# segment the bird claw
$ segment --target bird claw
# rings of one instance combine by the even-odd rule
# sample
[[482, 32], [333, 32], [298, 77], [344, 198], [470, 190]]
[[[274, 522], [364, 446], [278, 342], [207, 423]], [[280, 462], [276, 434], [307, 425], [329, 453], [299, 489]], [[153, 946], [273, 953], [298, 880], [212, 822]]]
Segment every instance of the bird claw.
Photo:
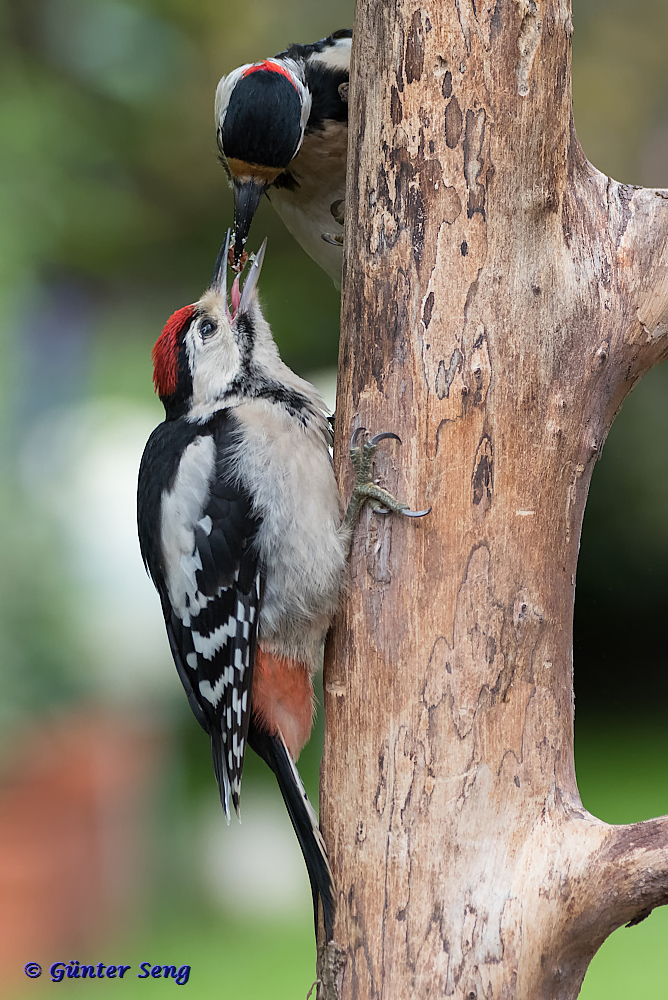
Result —
[[[345, 223], [345, 199], [338, 199], [331, 204], [330, 208], [330, 212], [333, 218], [339, 225], [343, 227]], [[334, 233], [326, 232], [321, 234], [321, 239], [330, 244], [343, 247], [344, 241], [344, 233]]]
[[345, 200], [344, 198], [338, 199], [333, 202], [330, 207], [330, 213], [334, 219], [340, 226], [344, 226], [345, 222]]
[[365, 428], [359, 427], [353, 433], [350, 444], [350, 458], [356, 473], [356, 481], [346, 515], [345, 521], [348, 526], [352, 527], [364, 503], [368, 503], [373, 511], [379, 514], [395, 513], [410, 517], [422, 517], [429, 513], [431, 508], [421, 511], [414, 511], [406, 504], [399, 501], [388, 491], [373, 481], [372, 474], [372, 463], [379, 444], [382, 440], [391, 439], [402, 442], [395, 432], [382, 432], [366, 440], [361, 447], [358, 443], [360, 436], [367, 433]]
[[[372, 438], [368, 439], [364, 446], [364, 450], [369, 450], [372, 458], [380, 441], [387, 439], [392, 439], [396, 440], [401, 444], [401, 439], [395, 432], [381, 432]], [[361, 434], [367, 434], [366, 428], [362, 427], [358, 427], [353, 433], [350, 443], [350, 452], [359, 450], [357, 441]]]
[[402, 443], [401, 438], [397, 434], [393, 432], [381, 432], [370, 439], [368, 443], [372, 446], [377, 447], [379, 442], [385, 439], [392, 439], [397, 440], [401, 445]]

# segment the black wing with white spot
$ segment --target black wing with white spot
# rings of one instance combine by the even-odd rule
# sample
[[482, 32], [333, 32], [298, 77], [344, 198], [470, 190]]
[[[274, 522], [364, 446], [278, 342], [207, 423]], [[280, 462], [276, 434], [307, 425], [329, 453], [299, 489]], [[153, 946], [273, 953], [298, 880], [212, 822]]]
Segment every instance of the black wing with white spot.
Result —
[[[342, 29], [323, 39], [308, 45], [294, 44], [274, 58], [290, 58], [304, 65], [305, 82], [311, 95], [311, 106], [305, 134], [322, 130], [330, 121], [348, 123], [348, 103], [347, 88], [342, 90], [342, 85], [347, 85], [349, 80], [350, 45], [344, 42], [352, 38], [352, 30]], [[278, 182], [279, 187], [285, 185]]]
[[352, 39], [352, 29], [339, 29], [330, 35], [313, 43], [305, 44], [293, 43], [286, 49], [277, 54], [274, 58], [277, 59], [288, 57], [296, 61], [305, 60], [311, 56], [325, 52], [335, 44], [340, 39]]
[[[231, 457], [238, 443], [234, 416], [224, 412], [185, 440], [181, 434], [176, 461], [160, 462], [159, 449], [147, 445], [140, 473], [139, 500], [139, 522], [143, 556], [161, 596], [167, 631], [176, 666], [195, 715], [211, 738], [213, 761], [223, 806], [229, 818], [229, 799], [237, 810], [250, 715], [253, 671], [262, 588], [262, 575], [253, 543], [259, 523], [252, 513], [251, 498], [234, 482]], [[147, 505], [141, 498], [150, 487], [155, 493], [155, 478], [161, 482], [158, 525], [146, 526]], [[179, 438], [179, 430], [163, 423], [164, 434]]]

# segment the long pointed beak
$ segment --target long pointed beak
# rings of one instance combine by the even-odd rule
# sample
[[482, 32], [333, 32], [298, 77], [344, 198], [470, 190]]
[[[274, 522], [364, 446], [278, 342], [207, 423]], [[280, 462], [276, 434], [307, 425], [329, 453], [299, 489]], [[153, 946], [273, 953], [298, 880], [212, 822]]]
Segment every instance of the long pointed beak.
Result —
[[225, 242], [219, 251], [214, 268], [211, 287], [224, 296], [227, 319], [232, 324], [239, 313], [246, 311], [256, 288], [265, 254], [267, 242], [266, 237], [254, 258], [242, 289], [239, 288], [240, 274], [236, 275], [232, 286], [229, 304], [227, 290], [227, 271], [231, 236], [231, 232], [228, 228]]
[[215, 263], [212, 278], [211, 287], [220, 292], [223, 292], [227, 299], [227, 273], [228, 259], [231, 236], [231, 230], [228, 228], [225, 241], [218, 253]]
[[248, 235], [251, 223], [262, 196], [266, 188], [266, 183], [252, 180], [241, 182], [235, 180], [234, 185], [234, 267], [238, 266]]
[[242, 313], [248, 308], [251, 298], [255, 291], [264, 259], [267, 243], [267, 239], [265, 238], [260, 248], [255, 256], [248, 274], [244, 283], [242, 292], [238, 307], [237, 312]]

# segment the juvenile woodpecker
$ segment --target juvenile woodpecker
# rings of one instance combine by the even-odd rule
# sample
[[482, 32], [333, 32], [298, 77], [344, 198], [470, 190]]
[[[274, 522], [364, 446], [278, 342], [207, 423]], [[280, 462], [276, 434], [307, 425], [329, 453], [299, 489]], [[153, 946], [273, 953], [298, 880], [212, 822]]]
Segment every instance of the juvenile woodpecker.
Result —
[[160, 597], [173, 659], [195, 716], [210, 737], [214, 767], [223, 807], [229, 821], [230, 801], [237, 812], [245, 748], [250, 745], [274, 771], [307, 865], [316, 913], [320, 897], [327, 940], [331, 939], [334, 905], [331, 872], [316, 818], [294, 764], [311, 733], [314, 703], [312, 678], [318, 668], [324, 639], [338, 604], [353, 522], [361, 503], [416, 516], [371, 480], [371, 460], [382, 435], [351, 451], [358, 477], [348, 518], [344, 519], [329, 452], [331, 433], [323, 402], [314, 387], [293, 373], [281, 360], [255, 294], [266, 242], [262, 245], [240, 293], [238, 274], [228, 300], [226, 275], [230, 233], [218, 257], [212, 284], [197, 303], [178, 310], [168, 321], [153, 350], [154, 381], [167, 415], [150, 437], [141, 461], [138, 490], [138, 525], [142, 557]]
[[234, 264], [238, 267], [250, 225], [262, 195], [266, 194], [291, 234], [340, 288], [347, 146], [348, 86], [352, 31], [344, 29], [310, 45], [294, 44], [271, 59], [238, 67], [219, 81], [215, 102], [215, 121], [219, 153], [235, 195]]

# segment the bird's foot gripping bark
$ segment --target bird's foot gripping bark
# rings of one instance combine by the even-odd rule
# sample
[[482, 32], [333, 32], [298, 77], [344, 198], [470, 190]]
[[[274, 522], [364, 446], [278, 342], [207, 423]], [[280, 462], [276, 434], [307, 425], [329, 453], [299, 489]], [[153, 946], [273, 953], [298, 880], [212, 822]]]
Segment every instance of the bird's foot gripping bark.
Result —
[[385, 439], [393, 439], [401, 442], [399, 436], [391, 432], [380, 433], [368, 439], [361, 447], [357, 442], [361, 434], [366, 434], [365, 428], [358, 428], [353, 434], [350, 447], [350, 458], [356, 473], [356, 481], [344, 520], [345, 526], [351, 533], [364, 503], [368, 503], [373, 511], [381, 514], [396, 513], [411, 517], [422, 517], [429, 513], [431, 509], [416, 511], [411, 510], [408, 504], [398, 501], [390, 492], [372, 480], [372, 464], [379, 442]]
[[[345, 222], [345, 199], [339, 199], [331, 204], [330, 211], [333, 218], [340, 226], [344, 226]], [[334, 233], [326, 232], [321, 234], [322, 240], [328, 243], [342, 247], [344, 242], [344, 233]]]

